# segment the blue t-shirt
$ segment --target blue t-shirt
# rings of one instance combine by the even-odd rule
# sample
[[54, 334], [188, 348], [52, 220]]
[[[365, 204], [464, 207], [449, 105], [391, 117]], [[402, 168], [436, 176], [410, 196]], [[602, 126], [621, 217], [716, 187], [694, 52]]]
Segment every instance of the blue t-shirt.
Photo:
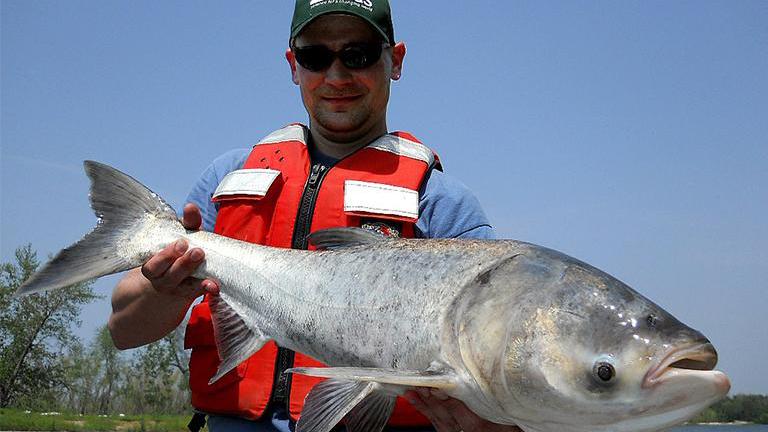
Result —
[[[465, 185], [440, 171], [433, 169], [428, 173], [419, 193], [419, 216], [416, 226], [416, 236], [424, 238], [464, 238], [491, 239], [495, 238], [495, 233], [477, 199]], [[187, 202], [195, 204], [200, 208], [203, 219], [203, 230], [213, 231], [218, 209], [211, 199], [221, 180], [229, 173], [242, 167], [250, 153], [250, 149], [235, 149], [227, 152], [215, 159], [205, 170], [188, 195]]]

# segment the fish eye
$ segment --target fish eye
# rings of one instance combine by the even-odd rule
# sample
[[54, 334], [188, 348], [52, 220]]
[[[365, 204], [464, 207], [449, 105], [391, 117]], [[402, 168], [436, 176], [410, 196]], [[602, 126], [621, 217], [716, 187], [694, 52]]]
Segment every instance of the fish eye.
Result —
[[606, 361], [599, 361], [595, 363], [593, 369], [593, 373], [598, 379], [604, 383], [610, 382], [616, 375], [614, 366], [610, 363]]

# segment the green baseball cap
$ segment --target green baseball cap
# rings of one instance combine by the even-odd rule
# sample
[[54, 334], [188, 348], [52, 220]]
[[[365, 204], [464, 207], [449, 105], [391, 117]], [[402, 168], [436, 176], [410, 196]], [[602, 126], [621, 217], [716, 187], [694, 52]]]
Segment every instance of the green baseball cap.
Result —
[[388, 0], [296, 0], [292, 23], [290, 41], [294, 39], [306, 25], [319, 16], [331, 13], [339, 13], [353, 15], [363, 19], [376, 29], [390, 45], [395, 45], [394, 33], [389, 2]]

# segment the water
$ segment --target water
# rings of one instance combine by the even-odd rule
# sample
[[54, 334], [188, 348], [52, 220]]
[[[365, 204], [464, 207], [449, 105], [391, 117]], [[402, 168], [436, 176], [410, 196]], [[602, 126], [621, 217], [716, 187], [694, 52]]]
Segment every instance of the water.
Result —
[[688, 425], [684, 426], [681, 426], [670, 429], [670, 432], [768, 432], [768, 425]]

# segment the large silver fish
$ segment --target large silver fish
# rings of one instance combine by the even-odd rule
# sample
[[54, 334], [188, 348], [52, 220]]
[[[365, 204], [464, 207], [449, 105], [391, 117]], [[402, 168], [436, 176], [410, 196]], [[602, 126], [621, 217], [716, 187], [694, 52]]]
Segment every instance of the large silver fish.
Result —
[[130, 177], [106, 165], [87, 161], [84, 168], [92, 181], [90, 200], [100, 223], [76, 244], [62, 251], [18, 290], [20, 295], [56, 288], [139, 266], [154, 253], [180, 238], [205, 251], [206, 259], [196, 276], [220, 280], [221, 294], [211, 304], [217, 342], [222, 364], [215, 380], [272, 339], [280, 345], [312, 356], [332, 366], [328, 368], [296, 368], [291, 372], [331, 378], [311, 390], [298, 426], [299, 431], [326, 432], [344, 418], [350, 431], [380, 431], [390, 415], [396, 396], [413, 387], [437, 387], [492, 422], [518, 425], [526, 431], [656, 431], [687, 420], [729, 392], [728, 376], [713, 369], [718, 357], [709, 340], [607, 273], [556, 251], [519, 241], [421, 240], [385, 239], [360, 229], [333, 229], [313, 233], [310, 240], [323, 251], [284, 250], [251, 244], [204, 232], [189, 232], [181, 226], [174, 210], [155, 194]]

